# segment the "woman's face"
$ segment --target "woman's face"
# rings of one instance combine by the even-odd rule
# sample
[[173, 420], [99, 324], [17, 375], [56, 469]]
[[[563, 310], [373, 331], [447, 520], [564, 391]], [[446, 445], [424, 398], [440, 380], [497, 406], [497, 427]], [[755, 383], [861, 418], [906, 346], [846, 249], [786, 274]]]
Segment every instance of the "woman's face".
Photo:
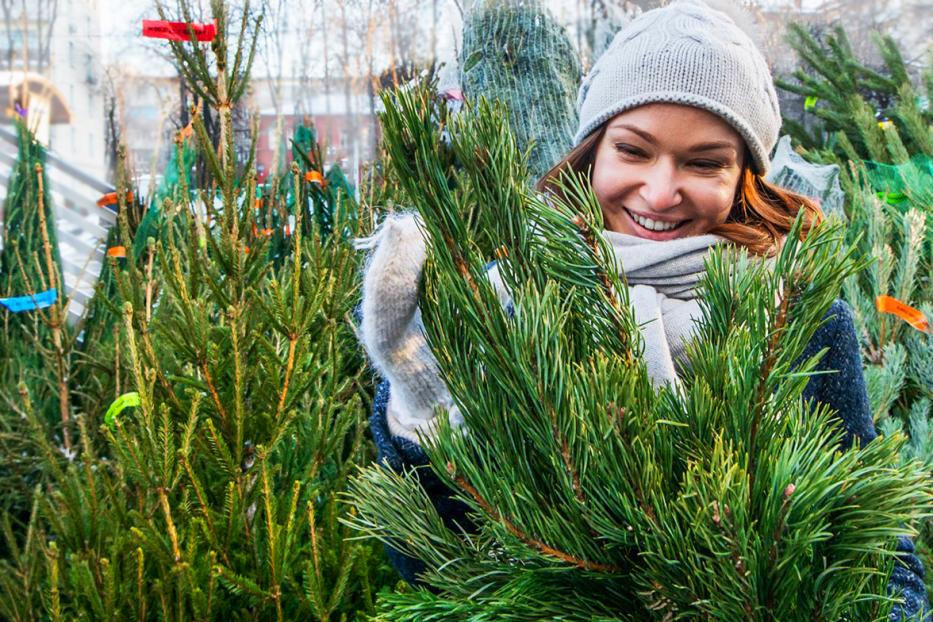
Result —
[[624, 112], [611, 119], [598, 145], [592, 172], [592, 186], [602, 208], [606, 229], [649, 239], [665, 240], [705, 234], [715, 227], [725, 222], [732, 208], [744, 163], [744, 142], [738, 133], [721, 118], [705, 110], [679, 104], [653, 103]]

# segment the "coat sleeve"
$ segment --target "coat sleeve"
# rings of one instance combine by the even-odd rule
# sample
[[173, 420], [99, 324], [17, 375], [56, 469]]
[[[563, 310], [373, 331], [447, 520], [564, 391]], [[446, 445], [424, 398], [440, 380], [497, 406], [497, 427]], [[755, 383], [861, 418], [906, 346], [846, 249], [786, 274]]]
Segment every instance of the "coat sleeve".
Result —
[[[467, 506], [453, 496], [453, 492], [436, 475], [431, 469], [426, 455], [418, 444], [403, 437], [391, 435], [387, 419], [387, 408], [391, 387], [388, 381], [383, 380], [378, 386], [369, 423], [371, 432], [378, 451], [378, 461], [385, 467], [400, 472], [414, 468], [421, 484], [439, 514], [449, 528], [459, 525], [460, 529], [471, 531], [475, 528], [466, 516]], [[424, 570], [424, 564], [419, 560], [405, 555], [390, 546], [386, 546], [386, 551], [392, 565], [409, 584], [418, 585], [417, 574]]]
[[[856, 438], [864, 445], [878, 436], [872, 418], [862, 367], [861, 353], [851, 311], [845, 302], [837, 299], [827, 313], [828, 322], [817, 331], [801, 358], [807, 358], [826, 346], [830, 349], [819, 364], [819, 370], [834, 372], [813, 377], [804, 394], [805, 399], [814, 399], [833, 408], [842, 420], [846, 433], [844, 444], [849, 447]], [[901, 596], [903, 603], [894, 606], [890, 621], [918, 620], [933, 622], [929, 601], [924, 582], [924, 566], [915, 553], [913, 541], [906, 537], [900, 537], [897, 543], [897, 558], [888, 586], [889, 594]]]
[[[472, 531], [476, 528], [466, 515], [467, 506], [455, 497], [453, 492], [431, 469], [426, 455], [418, 443], [402, 436], [392, 434], [388, 420], [388, 406], [392, 389], [389, 380], [380, 378], [373, 404], [373, 409], [369, 420], [371, 433], [378, 452], [378, 461], [386, 468], [391, 468], [397, 472], [408, 471], [414, 468], [421, 484], [445, 524], [452, 529]], [[419, 584], [417, 574], [423, 571], [425, 565], [421, 561], [405, 555], [387, 545], [386, 550], [391, 563], [403, 578], [411, 584]], [[511, 302], [493, 261], [486, 265], [485, 269], [507, 313], [512, 314]], [[360, 306], [356, 311], [357, 322], [361, 322], [365, 310]]]

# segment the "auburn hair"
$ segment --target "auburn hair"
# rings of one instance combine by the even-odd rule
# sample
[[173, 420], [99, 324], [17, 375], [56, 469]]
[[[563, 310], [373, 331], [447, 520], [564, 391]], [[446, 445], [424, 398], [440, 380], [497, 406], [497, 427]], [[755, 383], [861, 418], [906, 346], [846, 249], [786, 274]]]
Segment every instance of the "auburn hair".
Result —
[[[805, 238], [811, 228], [823, 220], [823, 214], [817, 203], [808, 197], [787, 190], [770, 183], [752, 170], [747, 153], [731, 211], [724, 223], [714, 228], [709, 232], [723, 237], [757, 255], [768, 256], [776, 254], [800, 210], [804, 210], [806, 215], [800, 236]], [[565, 199], [558, 180], [565, 173], [585, 174], [590, 179], [597, 149], [609, 123], [605, 123], [589, 135], [546, 173], [536, 184], [536, 190]]]

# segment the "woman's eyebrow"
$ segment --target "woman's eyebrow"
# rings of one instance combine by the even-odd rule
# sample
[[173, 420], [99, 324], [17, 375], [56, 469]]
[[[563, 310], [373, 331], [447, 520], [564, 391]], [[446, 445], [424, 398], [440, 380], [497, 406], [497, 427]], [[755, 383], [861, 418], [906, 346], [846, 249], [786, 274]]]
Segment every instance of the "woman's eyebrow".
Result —
[[[709, 141], [692, 146], [688, 151], [692, 153], [712, 150], [726, 148], [739, 151], [734, 143], [727, 141]], [[649, 133], [633, 125], [621, 123], [611, 125], [609, 129], [624, 129], [634, 133], [646, 141], [652, 144], [656, 142], [655, 138]]]
[[646, 141], [652, 143], [656, 142], [655, 141], [654, 137], [650, 134], [642, 130], [635, 126], [621, 123], [613, 124], [609, 129], [625, 129], [634, 133]]
[[737, 151], [736, 147], [733, 143], [726, 141], [713, 141], [711, 142], [706, 142], [695, 145], [688, 150], [691, 152], [697, 152], [713, 150], [725, 148], [731, 149]]

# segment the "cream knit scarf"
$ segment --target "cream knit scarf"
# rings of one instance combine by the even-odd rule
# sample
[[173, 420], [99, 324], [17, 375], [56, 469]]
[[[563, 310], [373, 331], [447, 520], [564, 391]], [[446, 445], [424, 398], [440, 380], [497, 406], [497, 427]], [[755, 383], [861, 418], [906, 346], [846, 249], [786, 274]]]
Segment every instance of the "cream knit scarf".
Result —
[[677, 371], [686, 364], [685, 345], [694, 334], [697, 322], [702, 316], [696, 296], [698, 283], [705, 274], [704, 260], [714, 245], [727, 241], [721, 237], [709, 234], [659, 242], [614, 232], [607, 231], [602, 234], [612, 245], [630, 286], [630, 300], [643, 337], [645, 349], [644, 356], [650, 378], [655, 386], [678, 382]]
[[[644, 341], [644, 357], [649, 375], [655, 388], [670, 383], [678, 385], [678, 372], [686, 363], [685, 344], [694, 334], [697, 322], [702, 316], [696, 293], [698, 285], [705, 272], [704, 261], [712, 247], [726, 240], [721, 237], [709, 234], [659, 242], [605, 230], [602, 235], [612, 245], [617, 260], [629, 283], [630, 302]], [[488, 276], [506, 304], [509, 300], [497, 269], [493, 267]]]

